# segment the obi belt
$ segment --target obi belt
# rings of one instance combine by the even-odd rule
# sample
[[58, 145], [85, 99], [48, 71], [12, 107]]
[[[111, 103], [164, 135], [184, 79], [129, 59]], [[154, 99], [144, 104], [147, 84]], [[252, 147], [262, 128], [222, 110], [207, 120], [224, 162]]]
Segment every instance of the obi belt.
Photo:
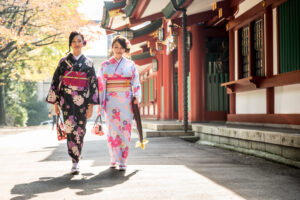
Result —
[[131, 91], [131, 78], [129, 77], [118, 77], [116, 78], [108, 78], [106, 82], [106, 91], [109, 92], [122, 92]]
[[88, 86], [88, 82], [87, 73], [83, 72], [70, 71], [66, 71], [64, 74], [62, 81], [64, 85], [73, 86], [83, 87], [87, 87]]

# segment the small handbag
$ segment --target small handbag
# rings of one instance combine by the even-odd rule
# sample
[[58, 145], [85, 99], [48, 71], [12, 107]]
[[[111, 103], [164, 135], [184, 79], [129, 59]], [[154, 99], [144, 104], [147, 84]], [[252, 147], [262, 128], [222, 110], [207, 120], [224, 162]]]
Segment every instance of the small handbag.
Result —
[[59, 141], [63, 140], [67, 138], [66, 133], [66, 131], [63, 123], [59, 115], [57, 117], [56, 125], [57, 133], [57, 137]]
[[91, 131], [92, 131], [92, 133], [96, 135], [103, 136], [104, 134], [102, 126], [102, 121], [101, 114], [99, 114], [96, 119], [93, 127]]

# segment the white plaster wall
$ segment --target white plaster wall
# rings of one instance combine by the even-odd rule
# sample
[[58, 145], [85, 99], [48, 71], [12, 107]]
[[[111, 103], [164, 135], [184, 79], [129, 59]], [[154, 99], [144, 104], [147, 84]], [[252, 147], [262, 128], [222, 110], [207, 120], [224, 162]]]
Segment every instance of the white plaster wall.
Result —
[[235, 59], [234, 63], [235, 61], [234, 67], [235, 65], [235, 76], [234, 76], [235, 78], [233, 79], [238, 80], [238, 31], [235, 31], [234, 34], [234, 47], [235, 45], [234, 49]]
[[248, 10], [250, 9], [262, 1], [263, 0], [247, 0], [243, 1], [240, 5], [239, 3], [239, 10], [235, 17], [236, 18], [243, 14], [244, 13]]
[[149, 115], [153, 115], [154, 113], [154, 107], [155, 106], [151, 105], [149, 107]]
[[266, 114], [266, 90], [264, 89], [261, 90], [248, 92], [236, 93], [236, 114]]
[[278, 67], [277, 58], [279, 55], [277, 55], [278, 50], [277, 52], [278, 47], [277, 40], [278, 35], [277, 34], [277, 14], [276, 9], [278, 8], [274, 8], [273, 11], [273, 74], [276, 75], [278, 74], [278, 69], [277, 71]]
[[275, 89], [275, 97], [274, 102], [275, 100], [275, 110], [274, 112], [278, 114], [300, 114], [300, 84], [297, 84], [293, 85], [277, 87]]

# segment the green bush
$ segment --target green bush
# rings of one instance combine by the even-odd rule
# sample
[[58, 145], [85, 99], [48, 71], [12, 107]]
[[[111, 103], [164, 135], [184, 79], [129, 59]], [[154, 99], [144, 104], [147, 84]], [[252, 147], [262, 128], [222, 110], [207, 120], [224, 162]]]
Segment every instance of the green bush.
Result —
[[26, 109], [18, 104], [11, 104], [7, 109], [7, 121], [8, 125], [17, 126], [25, 126], [28, 119], [28, 115]]
[[26, 104], [24, 104], [24, 106], [26, 109], [28, 113], [28, 120], [27, 125], [29, 126], [38, 125], [43, 121], [48, 120], [48, 107], [46, 102], [40, 101], [29, 101], [31, 102], [26, 102]]

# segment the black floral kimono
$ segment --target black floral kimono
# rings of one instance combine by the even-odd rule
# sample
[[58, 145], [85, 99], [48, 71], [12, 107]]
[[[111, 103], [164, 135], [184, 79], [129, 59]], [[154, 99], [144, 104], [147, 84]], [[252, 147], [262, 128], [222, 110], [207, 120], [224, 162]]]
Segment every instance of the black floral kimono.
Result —
[[79, 161], [83, 144], [83, 140], [86, 130], [86, 121], [87, 123], [86, 113], [89, 104], [99, 104], [99, 100], [98, 85], [94, 67], [93, 61], [82, 54], [77, 61], [71, 53], [66, 57], [61, 59], [57, 68], [54, 74], [52, 82], [46, 101], [53, 104], [58, 102], [62, 110], [67, 137], [68, 152], [72, 159], [72, 163], [78, 163]]

